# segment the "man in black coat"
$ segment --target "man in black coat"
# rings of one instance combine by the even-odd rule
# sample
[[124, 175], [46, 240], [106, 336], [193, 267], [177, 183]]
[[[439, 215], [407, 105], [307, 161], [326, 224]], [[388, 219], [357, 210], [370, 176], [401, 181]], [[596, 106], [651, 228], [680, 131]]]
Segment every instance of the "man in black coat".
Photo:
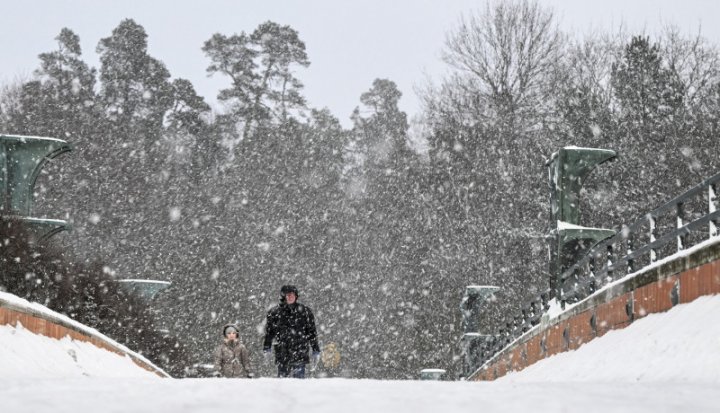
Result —
[[298, 294], [297, 287], [290, 285], [286, 285], [281, 288], [281, 303], [269, 311], [267, 317], [263, 349], [266, 360], [270, 360], [271, 348], [274, 342], [275, 362], [278, 367], [278, 377], [284, 377], [305, 378], [305, 366], [310, 362], [309, 349], [312, 349], [313, 367], [317, 364], [320, 354], [320, 350], [313, 313], [310, 308], [297, 302]]

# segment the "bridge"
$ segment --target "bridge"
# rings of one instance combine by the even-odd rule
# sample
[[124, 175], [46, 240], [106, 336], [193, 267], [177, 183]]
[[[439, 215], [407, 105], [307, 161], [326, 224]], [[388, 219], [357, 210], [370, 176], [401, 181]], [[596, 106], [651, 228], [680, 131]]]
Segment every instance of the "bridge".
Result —
[[[466, 369], [469, 380], [493, 380], [513, 371], [519, 371], [542, 359], [566, 351], [574, 350], [609, 331], [626, 327], [649, 314], [667, 311], [678, 304], [689, 303], [701, 296], [720, 294], [720, 237], [718, 233], [720, 218], [717, 193], [720, 174], [708, 178], [689, 190], [616, 231], [580, 226], [577, 208], [582, 179], [598, 164], [615, 155], [609, 151], [571, 147], [559, 150], [550, 163], [550, 179], [552, 220], [558, 224], [549, 235], [551, 242], [551, 271], [550, 288], [525, 305], [519, 314], [509, 317], [496, 334], [486, 335], [466, 330]], [[474, 313], [465, 314], [467, 319], [476, 317], [477, 305]]]
[[[720, 353], [716, 352], [720, 329], [720, 239], [717, 228], [719, 217], [717, 191], [720, 173], [616, 231], [581, 226], [576, 206], [583, 178], [597, 165], [615, 155], [610, 151], [571, 147], [561, 149], [549, 163], [552, 229], [548, 235], [551, 254], [549, 288], [522, 307], [521, 313], [509, 317], [499, 330], [487, 335], [477, 331], [477, 310], [497, 286], [470, 286], [464, 303], [466, 381], [384, 381], [366, 380], [196, 379], [174, 380], [146, 359], [101, 334], [40, 305], [0, 292], [0, 398], [5, 412], [34, 412], [52, 407], [54, 411], [166, 411], [180, 412], [241, 410], [283, 413], [289, 409], [323, 412], [380, 410], [398, 412], [463, 411], [622, 411], [651, 412], [676, 410], [715, 411], [720, 388]], [[4, 136], [3, 210], [36, 227], [39, 243], [66, 226], [62, 222], [38, 223], [29, 214], [30, 189], [42, 163], [69, 149], [61, 141], [30, 138]], [[39, 148], [29, 162], [20, 155], [27, 141]], [[30, 174], [7, 174], [23, 162]], [[149, 280], [126, 280], [129, 288], [143, 287]], [[21, 185], [17, 183], [22, 177], [31, 177]]]
[[[494, 381], [390, 381], [335, 379], [180, 379], [161, 378], [138, 367], [131, 369], [131, 363], [108, 351], [78, 346], [70, 340], [53, 340], [24, 331], [22, 327], [0, 326], [0, 396], [4, 412], [19, 413], [43, 411], [49, 408], [61, 413], [84, 411], [109, 412], [212, 412], [241, 411], [279, 413], [288, 411], [319, 412], [364, 412], [368, 411], [405, 413], [428, 412], [557, 412], [564, 411], [657, 413], [678, 411], [717, 412], [717, 397], [720, 392], [720, 356], [717, 351], [717, 341], [720, 336], [720, 295], [701, 297], [690, 303], [677, 305], [665, 313], [650, 314], [624, 329], [612, 331], [573, 351], [547, 358], [519, 372], [508, 374]], [[25, 364], [14, 371], [8, 362], [9, 354]], [[43, 354], [54, 357], [52, 361], [43, 359]]]

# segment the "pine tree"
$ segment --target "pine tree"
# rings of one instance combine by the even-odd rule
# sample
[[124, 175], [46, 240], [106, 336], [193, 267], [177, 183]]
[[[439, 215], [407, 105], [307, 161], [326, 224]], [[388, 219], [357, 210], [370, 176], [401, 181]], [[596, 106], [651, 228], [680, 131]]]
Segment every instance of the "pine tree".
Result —
[[630, 133], [643, 133], [647, 139], [651, 139], [655, 132], [660, 132], [659, 128], [663, 123], [672, 122], [672, 115], [683, 105], [683, 96], [681, 82], [674, 73], [663, 66], [658, 45], [651, 45], [648, 37], [635, 36], [625, 48], [623, 58], [612, 67], [612, 85], [621, 109], [622, 126]]
[[238, 35], [228, 36], [216, 34], [204, 44], [203, 50], [210, 58], [212, 63], [207, 70], [210, 74], [220, 73], [229, 77], [232, 82], [230, 88], [220, 90], [219, 99], [230, 104], [230, 111], [224, 115], [229, 125], [242, 125], [242, 133], [238, 130], [233, 131], [244, 139], [251, 140], [250, 132], [266, 122], [283, 122], [287, 120], [291, 110], [305, 108], [305, 99], [300, 93], [303, 84], [292, 73], [295, 64], [305, 68], [310, 64], [305, 51], [305, 45], [296, 31], [289, 26], [283, 26], [269, 21], [260, 25], [249, 35], [243, 32]]
[[170, 75], [164, 64], [147, 54], [147, 35], [144, 28], [130, 19], [125, 19], [112, 32], [111, 36], [101, 39], [97, 48], [101, 63], [100, 72], [101, 89], [100, 94], [101, 102], [113, 128], [112, 132], [118, 140], [128, 143], [140, 144], [146, 154], [150, 152], [158, 137], [162, 134], [164, 116], [173, 103], [172, 87], [169, 81]]

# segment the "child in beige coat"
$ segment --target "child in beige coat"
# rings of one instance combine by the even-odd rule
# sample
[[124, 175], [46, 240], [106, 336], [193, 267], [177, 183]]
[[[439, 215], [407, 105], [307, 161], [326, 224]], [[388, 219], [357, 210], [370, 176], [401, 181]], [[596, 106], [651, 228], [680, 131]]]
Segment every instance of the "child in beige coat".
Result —
[[222, 377], [231, 378], [252, 378], [253, 374], [248, 350], [239, 339], [239, 329], [234, 324], [228, 324], [223, 327], [223, 342], [215, 349], [215, 367], [220, 373]]

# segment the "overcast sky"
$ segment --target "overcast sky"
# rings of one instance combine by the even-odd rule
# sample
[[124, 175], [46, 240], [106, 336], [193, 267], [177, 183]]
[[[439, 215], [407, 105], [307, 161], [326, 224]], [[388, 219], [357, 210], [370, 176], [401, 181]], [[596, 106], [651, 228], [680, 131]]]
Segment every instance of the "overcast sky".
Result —
[[[0, 83], [29, 77], [38, 66], [37, 55], [57, 47], [54, 39], [63, 27], [68, 27], [80, 36], [84, 59], [92, 66], [99, 66], [95, 49], [100, 39], [109, 35], [122, 19], [131, 18], [144, 27], [148, 35], [149, 53], [165, 63], [174, 78], [188, 78], [211, 105], [216, 106], [217, 91], [228, 84], [228, 80], [218, 75], [208, 78], [205, 70], [209, 62], [201, 50], [202, 44], [216, 32], [229, 35], [243, 31], [251, 32], [261, 23], [268, 20], [289, 25], [298, 31], [306, 46], [311, 65], [297, 74], [305, 83], [305, 94], [313, 107], [328, 107], [347, 127], [350, 113], [359, 103], [359, 95], [369, 89], [374, 78], [387, 78], [396, 82], [403, 94], [400, 107], [412, 117], [420, 108], [413, 89], [426, 78], [439, 79], [446, 69], [439, 57], [447, 31], [453, 29], [462, 14], [484, 9], [485, 0], [365, 0], [355, 1], [331, 0], [266, 0], [252, 1], [230, 0], [64, 0], [2, 1], [0, 32]], [[623, 24], [633, 32], [657, 33], [664, 24], [673, 23], [688, 35], [700, 32], [714, 43], [720, 44], [720, 0], [605, 0], [601, 1], [541, 0], [541, 4], [554, 8], [562, 29], [580, 36], [591, 31], [606, 31]]]

